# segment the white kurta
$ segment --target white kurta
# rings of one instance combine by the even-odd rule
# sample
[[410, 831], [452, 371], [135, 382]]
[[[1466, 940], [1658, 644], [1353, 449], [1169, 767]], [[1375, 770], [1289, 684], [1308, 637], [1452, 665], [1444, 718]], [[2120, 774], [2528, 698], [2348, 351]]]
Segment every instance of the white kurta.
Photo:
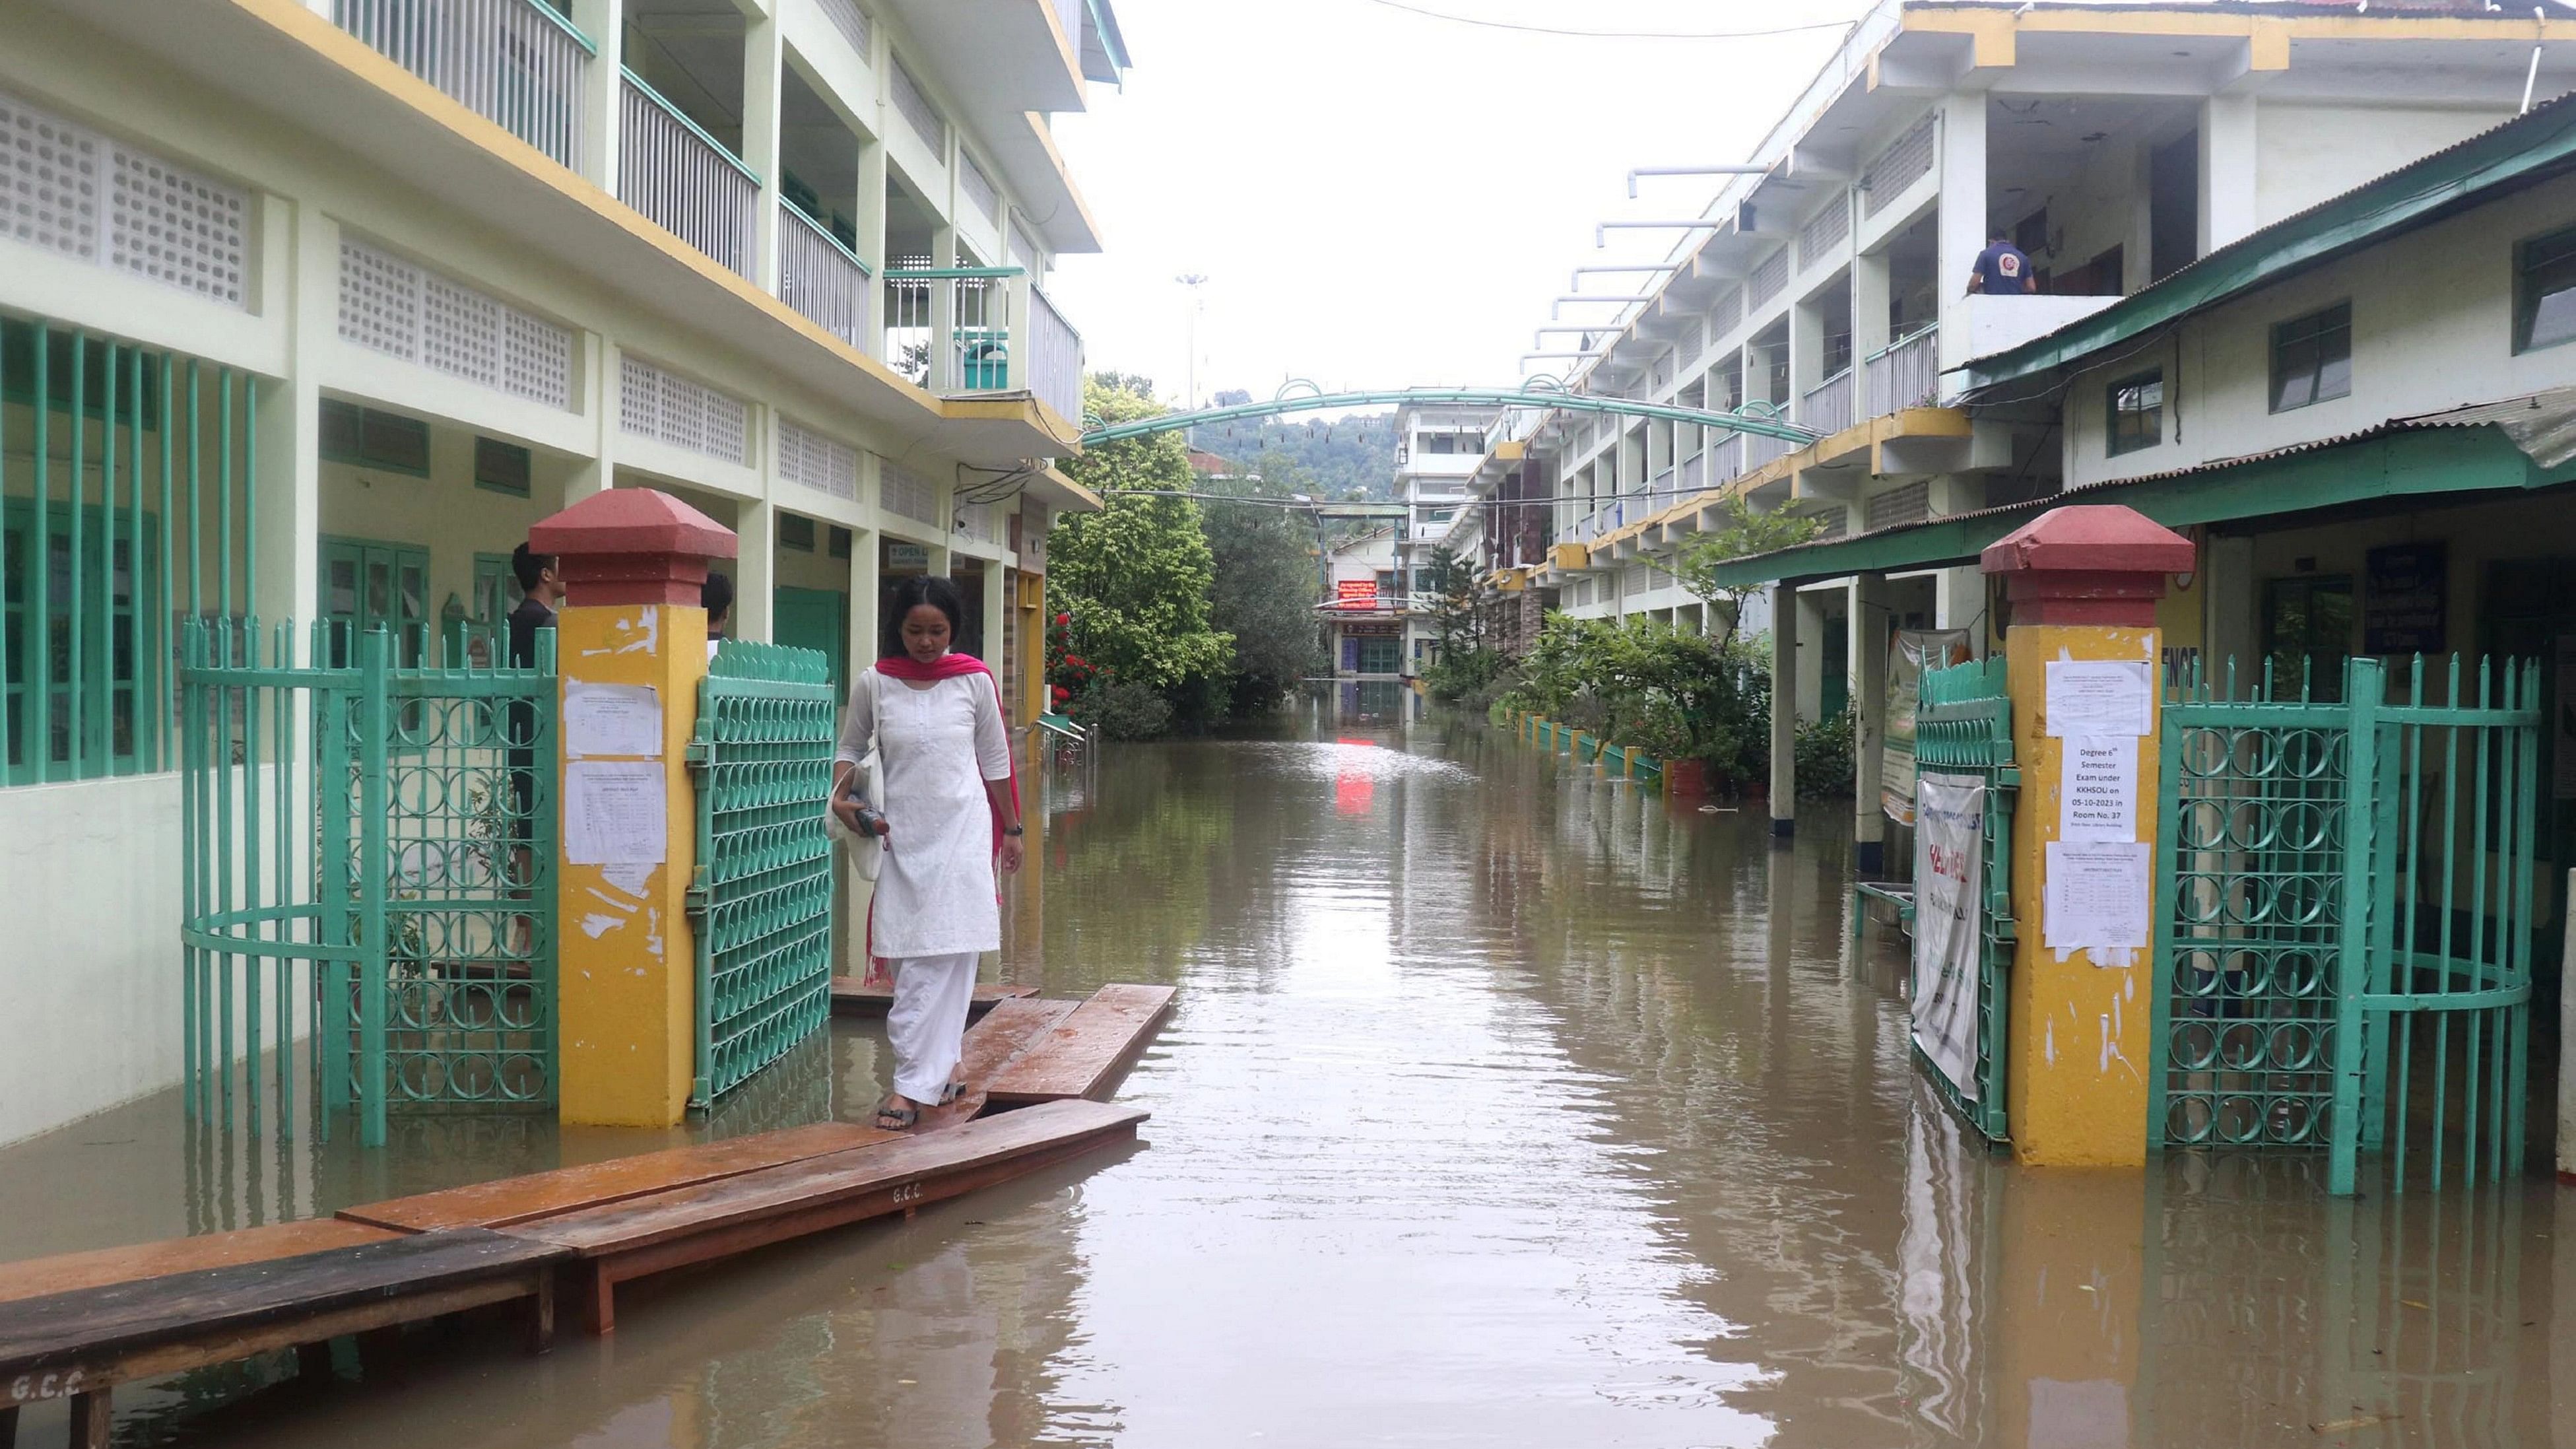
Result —
[[836, 758], [856, 763], [874, 742], [881, 754], [881, 810], [888, 820], [888, 846], [875, 887], [871, 951], [882, 959], [939, 956], [999, 950], [1000, 930], [990, 809], [983, 785], [1011, 777], [1010, 748], [993, 679], [983, 673], [948, 678], [921, 690], [870, 668], [855, 681]]

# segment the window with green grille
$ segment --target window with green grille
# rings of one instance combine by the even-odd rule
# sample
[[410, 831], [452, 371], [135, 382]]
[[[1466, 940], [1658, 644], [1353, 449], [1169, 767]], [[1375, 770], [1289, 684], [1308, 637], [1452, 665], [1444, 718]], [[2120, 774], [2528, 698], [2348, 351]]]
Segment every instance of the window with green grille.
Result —
[[[149, 756], [150, 708], [159, 664], [144, 636], [157, 640], [158, 603], [153, 570], [136, 568], [137, 558], [157, 558], [158, 516], [147, 514], [136, 524], [101, 505], [48, 508], [44, 526], [50, 542], [39, 565], [33, 501], [13, 498], [0, 513], [0, 613], [5, 613], [5, 779], [12, 784], [37, 779], [38, 748], [49, 779], [76, 779], [135, 772]], [[75, 569], [76, 532], [80, 550], [93, 555], [88, 568]]]
[[2160, 369], [2117, 380], [2107, 388], [2107, 453], [2113, 456], [2155, 446], [2162, 442], [2162, 416], [2164, 408], [2164, 383]]
[[777, 542], [779, 547], [809, 553], [814, 551], [816, 544], [816, 526], [814, 520], [800, 515], [780, 513], [777, 524]]
[[529, 449], [484, 437], [477, 437], [474, 480], [477, 487], [519, 498], [531, 496], [532, 472], [532, 456]]
[[428, 423], [406, 416], [327, 399], [320, 405], [319, 454], [326, 461], [426, 477], [430, 469], [430, 444]]
[[2514, 351], [2519, 352], [2555, 346], [2576, 338], [2576, 227], [2520, 242], [2516, 250], [2516, 275]]
[[2282, 412], [2349, 395], [2351, 388], [2351, 307], [2345, 302], [2274, 325], [2271, 338], [2271, 411]]

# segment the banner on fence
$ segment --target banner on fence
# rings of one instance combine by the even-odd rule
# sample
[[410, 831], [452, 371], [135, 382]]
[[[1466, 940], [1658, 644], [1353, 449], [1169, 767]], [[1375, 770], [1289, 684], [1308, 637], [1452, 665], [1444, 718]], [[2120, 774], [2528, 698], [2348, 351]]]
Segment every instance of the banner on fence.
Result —
[[1916, 781], [1918, 826], [1915, 867], [1917, 899], [1913, 953], [1912, 1038], [1917, 1047], [1967, 1101], [1976, 1101], [1983, 893], [1982, 882], [1984, 783], [1976, 777], [1926, 773]]
[[1904, 825], [1915, 824], [1915, 721], [1922, 677], [1927, 670], [1946, 668], [1969, 662], [1969, 639], [1965, 630], [1898, 630], [1890, 641], [1885, 712], [1882, 733], [1882, 810], [1891, 820]]

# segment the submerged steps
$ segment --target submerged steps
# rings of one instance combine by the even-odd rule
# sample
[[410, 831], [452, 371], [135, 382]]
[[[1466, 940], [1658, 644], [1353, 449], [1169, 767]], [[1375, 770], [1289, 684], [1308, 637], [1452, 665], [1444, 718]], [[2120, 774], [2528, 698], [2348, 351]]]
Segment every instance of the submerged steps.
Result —
[[985, 988], [992, 1003], [967, 1034], [959, 1074], [968, 1091], [909, 1134], [835, 1121], [591, 1163], [352, 1207], [332, 1217], [0, 1265], [0, 1449], [12, 1446], [21, 1404], [70, 1398], [74, 1449], [106, 1445], [114, 1384], [365, 1333], [497, 1303], [526, 1300], [531, 1347], [550, 1343], [558, 1277], [569, 1274], [593, 1333], [612, 1330], [617, 1283], [954, 1197], [1131, 1141], [1148, 1113], [1103, 1102], [1170, 1011], [1171, 987], [1110, 985], [1083, 1002], [1039, 999], [1026, 987]]

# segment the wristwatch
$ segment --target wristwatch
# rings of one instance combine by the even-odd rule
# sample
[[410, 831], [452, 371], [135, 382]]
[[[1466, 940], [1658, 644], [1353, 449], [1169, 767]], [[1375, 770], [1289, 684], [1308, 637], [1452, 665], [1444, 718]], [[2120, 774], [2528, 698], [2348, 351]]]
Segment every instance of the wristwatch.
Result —
[[1018, 837], [1025, 835], [1025, 828], [1021, 825], [1013, 825], [1004, 828], [1003, 833], [1007, 836]]

